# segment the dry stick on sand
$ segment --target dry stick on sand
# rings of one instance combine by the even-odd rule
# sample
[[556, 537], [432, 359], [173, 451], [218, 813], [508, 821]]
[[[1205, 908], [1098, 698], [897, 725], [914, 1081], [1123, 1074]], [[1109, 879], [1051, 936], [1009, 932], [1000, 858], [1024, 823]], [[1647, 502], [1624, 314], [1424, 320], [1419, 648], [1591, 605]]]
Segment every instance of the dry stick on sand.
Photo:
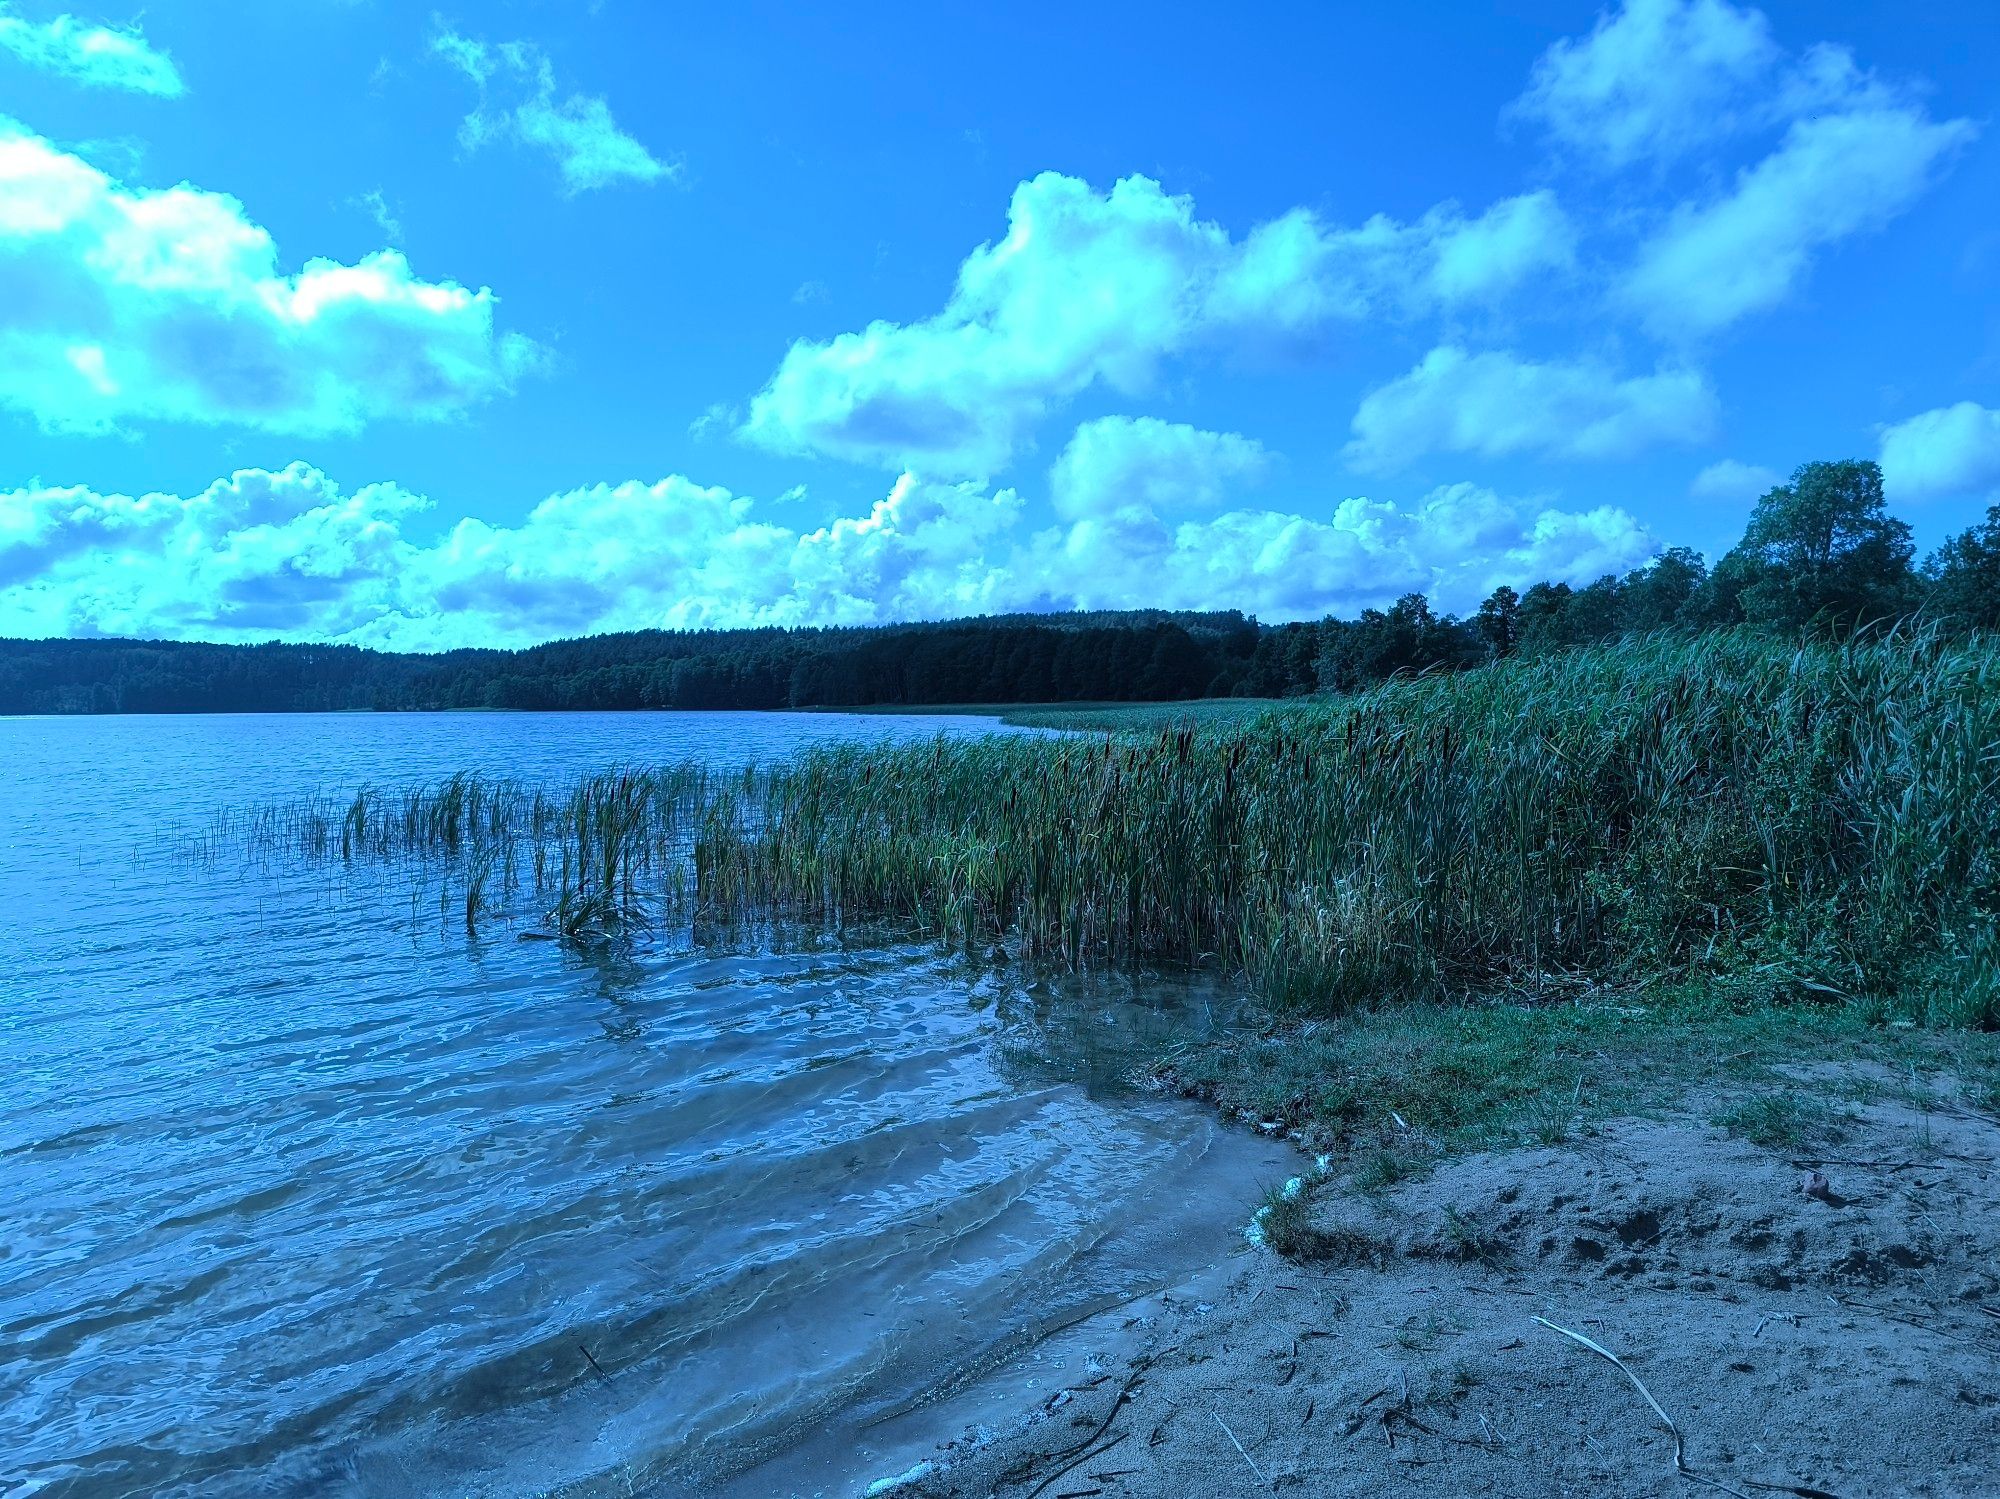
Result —
[[1270, 1481], [1218, 1413], [1210, 1412], [1214, 1418], [1260, 1483]]
[[1640, 1393], [1672, 1437], [1674, 1467], [1678, 1476], [1735, 1496], [1739, 1499], [1750, 1499], [1747, 1495], [1718, 1481], [1693, 1472], [1685, 1464], [1683, 1437], [1676, 1424], [1643, 1383], [1616, 1355], [1586, 1336], [1562, 1327], [1540, 1316], [1535, 1316], [1533, 1320], [1548, 1329], [1575, 1342], [1605, 1359], [1621, 1371]]

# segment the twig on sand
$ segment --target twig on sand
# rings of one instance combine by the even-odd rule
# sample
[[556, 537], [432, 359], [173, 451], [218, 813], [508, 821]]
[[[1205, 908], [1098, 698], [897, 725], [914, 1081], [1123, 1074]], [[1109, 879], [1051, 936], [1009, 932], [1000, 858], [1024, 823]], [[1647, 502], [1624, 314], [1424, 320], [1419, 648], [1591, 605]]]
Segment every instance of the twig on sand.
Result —
[[1214, 1418], [1261, 1484], [1270, 1481], [1218, 1413], [1210, 1412]]
[[1957, 1119], [1981, 1123], [2000, 1128], [2000, 1118], [1982, 1111], [1958, 1104], [1943, 1103], [1931, 1105], [1932, 1110]]
[[1130, 1398], [1133, 1389], [1145, 1371], [1147, 1364], [1142, 1364], [1132, 1370], [1116, 1396], [1108, 1413], [1090, 1435], [1067, 1449], [1051, 1455], [1058, 1461], [1090, 1447], [1102, 1437], [1123, 1406]]
[[1094, 1450], [1086, 1451], [1069, 1462], [1050, 1473], [1026, 1495], [1024, 1499], [1034, 1499], [1071, 1470], [1115, 1447], [1125, 1440], [1129, 1433], [1122, 1433]]
[[1064, 1475], [1084, 1462], [1101, 1455], [1124, 1440], [1129, 1433], [1122, 1433], [1100, 1447], [1095, 1445], [1103, 1436], [1129, 1399], [1134, 1388], [1152, 1361], [1149, 1357], [1132, 1369], [1115, 1397], [1107, 1414], [1094, 1430], [1081, 1441], [1068, 1448], [1050, 1455], [1050, 1460], [1059, 1464], [1028, 1494], [1027, 1499], [1033, 1499]]
[[1690, 1481], [1733, 1495], [1738, 1499], [1749, 1499], [1742, 1491], [1692, 1471], [1685, 1463], [1683, 1436], [1676, 1424], [1635, 1373], [1616, 1355], [1586, 1336], [1562, 1327], [1540, 1316], [1535, 1316], [1532, 1320], [1548, 1329], [1573, 1341], [1603, 1358], [1619, 1369], [1639, 1392], [1672, 1437], [1674, 1469], [1677, 1475]]
[[1828, 1296], [1833, 1303], [1845, 1308], [1869, 1313], [1928, 1333], [1943, 1340], [1964, 1345], [1967, 1340], [1923, 1320], [1882, 1306], [1838, 1296]]

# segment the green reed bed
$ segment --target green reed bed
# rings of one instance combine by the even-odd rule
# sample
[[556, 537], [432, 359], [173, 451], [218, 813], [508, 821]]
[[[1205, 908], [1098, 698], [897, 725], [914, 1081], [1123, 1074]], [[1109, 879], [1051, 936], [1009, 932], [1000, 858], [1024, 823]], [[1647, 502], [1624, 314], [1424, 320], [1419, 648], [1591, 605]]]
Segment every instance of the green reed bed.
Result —
[[271, 834], [323, 858], [424, 857], [535, 889], [564, 933], [599, 934], [630, 926], [659, 901], [724, 921], [776, 918], [831, 923], [903, 917], [956, 944], [1008, 943], [1027, 958], [1070, 964], [1208, 963], [1247, 974], [1274, 1003], [1326, 1014], [1379, 998], [1445, 998], [1706, 973], [1748, 977], [1761, 994], [1895, 996], [1935, 1022], [1992, 1023], [2000, 1014], [1996, 833], [2000, 835], [2000, 650], [1918, 634], [1803, 649], [1746, 632], [1649, 640], [1382, 687], [1347, 699], [1110, 737], [958, 739], [912, 746], [819, 748], [767, 769], [722, 776], [693, 767], [594, 776], [564, 795], [460, 777], [422, 793], [273, 815]]
[[319, 798], [218, 819], [198, 842], [197, 851], [208, 855], [226, 844], [240, 846], [265, 859], [418, 866], [441, 873], [440, 901], [461, 897], [468, 930], [529, 892], [556, 935], [585, 941], [627, 933], [687, 904], [690, 894], [688, 853], [695, 829], [711, 805], [735, 802], [706, 768], [690, 764], [654, 769], [619, 768], [584, 777], [566, 790], [533, 786], [511, 779], [459, 774], [433, 786], [398, 791], [364, 788], [348, 801]]
[[1652, 640], [1377, 689], [1352, 699], [1267, 714], [1242, 724], [1091, 741], [994, 740], [812, 753], [758, 782], [756, 817], [713, 808], [698, 845], [698, 899], [735, 912], [766, 905], [834, 920], [860, 913], [914, 916], [955, 941], [1011, 935], [1026, 952], [1076, 963], [1216, 962], [1245, 970], [1273, 999], [1330, 1011], [1374, 996], [1445, 997], [1580, 977], [1629, 979], [1699, 969], [1763, 974], [1773, 988], [1852, 995], [1911, 993], [1955, 1019], [1989, 1021], [1996, 1014], [1995, 835], [2000, 832], [2000, 660], [1992, 646], [1906, 636], [1840, 647], [1791, 648], [1752, 634]]

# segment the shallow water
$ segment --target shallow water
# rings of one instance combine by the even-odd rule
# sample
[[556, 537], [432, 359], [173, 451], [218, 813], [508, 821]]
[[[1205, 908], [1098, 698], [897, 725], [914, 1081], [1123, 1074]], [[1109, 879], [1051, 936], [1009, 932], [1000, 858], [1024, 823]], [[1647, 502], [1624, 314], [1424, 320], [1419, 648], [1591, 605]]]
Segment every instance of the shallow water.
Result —
[[1042, 983], [909, 945], [724, 950], [666, 938], [594, 963], [496, 927], [477, 940], [398, 880], [190, 861], [176, 853], [215, 810], [481, 769], [537, 781], [620, 762], [769, 760], [810, 739], [994, 732], [987, 720], [804, 715], [245, 716], [0, 721], [0, 954], [0, 1495], [697, 1493], [750, 1463], [947, 1388], [1047, 1325], [1154, 1286], [1215, 1245], [1183, 1230], [1239, 1210], [1264, 1159], [1193, 1111], [1112, 1094], [1132, 1046], [1227, 1022], [1214, 992], [1195, 984]]

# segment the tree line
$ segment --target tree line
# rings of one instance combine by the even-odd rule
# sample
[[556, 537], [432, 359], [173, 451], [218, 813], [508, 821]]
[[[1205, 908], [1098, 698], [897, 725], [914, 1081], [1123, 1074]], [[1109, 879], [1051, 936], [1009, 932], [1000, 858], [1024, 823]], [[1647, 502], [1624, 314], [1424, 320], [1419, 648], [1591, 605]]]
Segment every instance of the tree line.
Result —
[[1030, 702], [1149, 701], [1347, 691], [1399, 675], [1467, 667], [1515, 654], [1547, 652], [1649, 631], [1749, 625], [1790, 632], [1841, 633], [1915, 616], [1961, 630], [2000, 627], [2000, 505], [1919, 565], [1908, 525], [1888, 513], [1874, 462], [1810, 462], [1758, 501], [1742, 541], [1711, 568], [1698, 552], [1674, 547], [1635, 571], [1580, 587], [1542, 581], [1519, 592], [1503, 585], [1464, 618], [1436, 611], [1420, 593], [1355, 618], [1268, 626], [1237, 612], [1124, 611], [1010, 616], [865, 628], [623, 632], [512, 650], [471, 649], [410, 655], [337, 645], [229, 645], [101, 639], [0, 641], [0, 714], [488, 709], [736, 709]]
[[1698, 630], [1748, 625], [1791, 634], [1841, 635], [1910, 618], [1961, 631], [2000, 628], [2000, 504], [1919, 564], [1908, 524], [1887, 513], [1878, 465], [1865, 461], [1808, 462], [1758, 500], [1742, 540], [1711, 568], [1699, 552], [1672, 547], [1637, 570], [1583, 586], [1542, 582], [1522, 590], [1500, 586], [1470, 616], [1437, 613], [1422, 594], [1408, 594], [1386, 610], [1365, 610], [1358, 619], [1280, 626], [1260, 638], [1258, 658], [1269, 663], [1258, 689], [1277, 696], [1314, 690], [1348, 691], [1398, 675], [1470, 666], [1520, 653], [1535, 654], [1666, 629]]

